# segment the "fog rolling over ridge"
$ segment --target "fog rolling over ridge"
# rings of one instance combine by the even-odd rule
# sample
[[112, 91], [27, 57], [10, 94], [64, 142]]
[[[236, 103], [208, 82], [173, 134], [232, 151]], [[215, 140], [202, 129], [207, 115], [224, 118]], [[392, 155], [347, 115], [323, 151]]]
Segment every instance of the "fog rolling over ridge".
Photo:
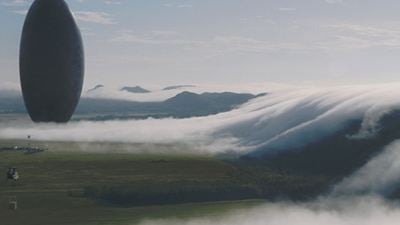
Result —
[[[77, 121], [66, 124], [35, 124], [22, 120], [4, 121], [0, 123], [0, 139], [25, 139], [29, 133], [34, 140], [53, 141], [100, 142], [184, 145], [178, 152], [216, 155], [234, 153], [240, 158], [263, 159], [262, 163], [270, 163], [268, 159], [283, 156], [279, 161], [284, 163], [285, 169], [299, 170], [312, 168], [311, 173], [332, 174], [340, 178], [327, 193], [316, 199], [301, 203], [286, 201], [262, 204], [251, 209], [234, 211], [205, 218], [162, 220], [143, 220], [140, 225], [170, 225], [174, 224], [195, 225], [279, 225], [283, 224], [316, 225], [355, 225], [396, 224], [400, 219], [400, 208], [397, 202], [388, 200], [391, 195], [399, 190], [400, 170], [400, 98], [400, 83], [391, 84], [361, 85], [327, 87], [301, 87], [264, 90], [268, 95], [255, 98], [231, 111], [209, 116], [180, 119], [168, 118], [161, 119], [97, 121]], [[130, 152], [135, 153], [135, 148], [131, 148]], [[270, 164], [279, 168], [280, 164]], [[302, 163], [303, 158], [308, 159]], [[177, 153], [176, 149], [171, 154]]]
[[0, 124], [0, 138], [9, 138], [24, 139], [27, 134], [31, 134], [34, 139], [41, 140], [74, 141], [98, 141], [136, 143], [169, 143], [184, 142], [196, 144], [211, 148], [213, 152], [218, 153], [227, 151], [252, 152], [257, 153], [261, 148], [263, 152], [272, 150], [278, 151], [311, 143], [339, 131], [345, 127], [347, 123], [356, 120], [362, 121], [359, 132], [353, 136], [359, 138], [368, 137], [378, 130], [380, 118], [394, 110], [399, 108], [400, 101], [397, 97], [400, 84], [384, 84], [378, 85], [327, 87], [315, 88], [299, 88], [276, 90], [268, 95], [256, 98], [228, 112], [210, 116], [181, 119], [166, 118], [162, 119], [92, 122], [86, 121], [73, 122], [66, 124], [36, 124], [24, 122], [9, 122]]

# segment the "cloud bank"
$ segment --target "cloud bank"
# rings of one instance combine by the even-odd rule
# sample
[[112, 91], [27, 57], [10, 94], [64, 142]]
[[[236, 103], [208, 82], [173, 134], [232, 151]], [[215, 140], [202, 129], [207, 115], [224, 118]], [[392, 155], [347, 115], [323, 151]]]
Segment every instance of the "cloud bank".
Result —
[[383, 152], [373, 158], [364, 166], [357, 171], [351, 176], [346, 178], [334, 188], [334, 194], [382, 194], [390, 194], [400, 183], [400, 140], [397, 140], [385, 148]]
[[139, 225], [170, 225], [174, 224], [189, 225], [290, 225], [350, 225], [374, 225], [378, 224], [385, 225], [391, 225], [396, 224], [400, 219], [400, 209], [398, 205], [393, 203], [388, 202], [378, 197], [369, 196], [365, 197], [360, 197], [338, 198], [334, 199], [330, 198], [326, 198], [307, 203], [300, 204], [287, 202], [279, 203], [270, 203], [247, 210], [233, 211], [226, 214], [212, 217], [194, 218], [185, 220], [181, 219], [171, 220], [150, 220], [142, 221]]
[[[310, 87], [275, 90], [266, 96], [257, 98], [229, 112], [219, 114], [206, 117], [198, 117], [186, 119], [177, 119], [171, 118], [161, 119], [95, 122], [83, 121], [66, 124], [35, 124], [24, 121], [0, 122], [0, 139], [23, 139], [28, 134], [32, 135], [33, 139], [51, 141], [110, 142], [137, 143], [158, 143], [162, 144], [177, 143], [187, 143], [199, 146], [205, 150], [214, 153], [220, 153], [228, 151], [243, 153], [263, 148], [263, 151], [286, 149], [310, 143], [342, 129], [348, 122], [356, 119], [363, 120], [362, 127], [358, 134], [358, 138], [369, 135], [378, 124], [379, 118], [392, 110], [400, 108], [400, 101], [397, 97], [400, 89], [400, 84], [384, 84], [376, 85], [328, 87], [314, 88]], [[265, 92], [270, 92], [266, 88]]]

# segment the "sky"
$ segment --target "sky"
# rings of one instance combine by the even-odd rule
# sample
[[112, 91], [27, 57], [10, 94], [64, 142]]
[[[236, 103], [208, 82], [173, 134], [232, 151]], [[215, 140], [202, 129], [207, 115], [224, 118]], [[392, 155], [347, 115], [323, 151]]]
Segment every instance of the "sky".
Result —
[[[270, 82], [287, 83], [369, 83], [398, 81], [400, 52], [400, 2], [396, 0], [244, 0], [153, 0], [149, 1], [129, 0], [66, 0], [74, 14], [83, 35], [86, 59], [85, 89], [100, 84], [115, 86], [193, 84], [210, 83], [217, 84], [266, 83]], [[19, 43], [24, 17], [32, 0], [0, 0], [0, 77], [2, 82], [19, 83], [18, 59]]]

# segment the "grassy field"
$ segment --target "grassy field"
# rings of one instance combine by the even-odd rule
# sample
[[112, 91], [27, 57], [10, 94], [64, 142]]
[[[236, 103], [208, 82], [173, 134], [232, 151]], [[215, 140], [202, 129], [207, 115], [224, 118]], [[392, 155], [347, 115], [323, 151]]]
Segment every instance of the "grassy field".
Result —
[[[0, 167], [5, 171], [8, 166], [17, 166], [21, 177], [20, 181], [14, 182], [0, 179], [0, 223], [5, 225], [24, 224], [135, 224], [141, 220], [148, 218], [186, 217], [211, 215], [231, 209], [256, 205], [258, 201], [207, 202], [209, 203], [167, 205], [159, 206], [155, 205], [144, 207], [122, 207], [107, 204], [81, 196], [85, 186], [120, 185], [138, 183], [142, 184], [150, 181], [161, 184], [173, 180], [188, 181], [193, 179], [204, 181], [227, 179], [225, 174], [232, 169], [229, 165], [211, 158], [172, 156], [113, 154], [63, 153], [51, 152], [29, 155], [20, 153], [1, 152], [0, 157]], [[8, 200], [15, 196], [18, 200], [19, 207], [17, 211], [8, 210]]]
[[138, 224], [142, 221], [150, 219], [166, 219], [202, 217], [205, 216], [210, 217], [217, 217], [224, 213], [229, 211], [252, 207], [262, 203], [259, 201], [241, 201], [215, 202], [156, 206], [122, 208], [99, 205], [94, 202], [85, 199], [68, 197], [65, 193], [54, 193], [50, 192], [44, 193], [25, 193], [18, 193], [18, 200], [20, 205], [18, 211], [12, 211], [4, 206], [8, 202], [2, 197], [0, 201], [1, 204], [0, 211], [1, 224], [8, 225], [64, 225], [70, 224], [83, 225], [129, 225]]
[[[0, 178], [0, 224], [8, 225], [78, 224], [86, 225], [97, 224], [103, 225], [136, 224], [144, 219], [169, 218], [180, 218], [202, 216], [216, 216], [230, 210], [251, 207], [261, 203], [265, 199], [273, 196], [286, 195], [300, 196], [304, 193], [309, 194], [312, 188], [318, 190], [327, 181], [320, 177], [303, 177], [251, 166], [239, 166], [234, 163], [209, 156], [192, 155], [140, 154], [125, 153], [130, 148], [144, 148], [148, 150], [149, 146], [117, 144], [88, 143], [38, 142], [31, 145], [49, 146], [49, 151], [35, 154], [27, 154], [20, 152], [0, 152], [0, 172], [4, 170], [4, 179]], [[18, 182], [6, 181], [5, 177], [6, 169], [12, 166], [17, 167], [21, 177]], [[26, 145], [25, 141], [3, 140], [0, 144], [0, 148], [5, 146]], [[8, 200], [15, 197], [18, 199], [18, 210], [14, 211], [8, 209]], [[96, 148], [110, 149], [106, 152], [88, 153]], [[173, 146], [158, 146], [162, 148], [173, 148]]]

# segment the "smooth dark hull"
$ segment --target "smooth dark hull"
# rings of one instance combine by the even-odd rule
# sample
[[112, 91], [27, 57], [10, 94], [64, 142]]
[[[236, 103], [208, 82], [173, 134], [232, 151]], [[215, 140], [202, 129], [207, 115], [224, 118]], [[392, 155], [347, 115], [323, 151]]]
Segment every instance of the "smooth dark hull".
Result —
[[83, 85], [84, 69], [84, 54], [82, 40], [79, 30], [67, 5], [63, 0], [36, 0], [31, 7], [26, 18], [22, 34], [20, 50], [20, 76], [23, 95], [26, 107], [32, 120], [36, 122], [65, 122], [69, 121], [79, 101]]

